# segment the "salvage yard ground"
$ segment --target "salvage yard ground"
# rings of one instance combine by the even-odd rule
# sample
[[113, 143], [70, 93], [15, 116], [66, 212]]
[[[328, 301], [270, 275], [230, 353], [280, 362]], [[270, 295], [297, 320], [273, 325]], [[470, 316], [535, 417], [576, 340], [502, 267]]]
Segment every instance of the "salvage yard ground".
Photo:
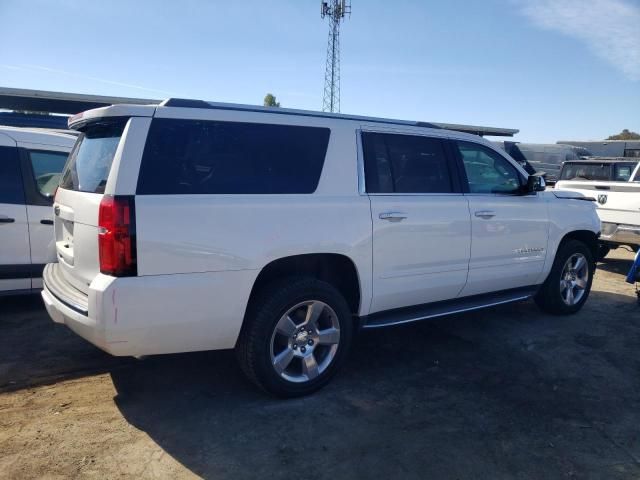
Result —
[[582, 312], [566, 319], [544, 315], [530, 302], [427, 322], [360, 334], [346, 368], [327, 388], [308, 398], [285, 401], [272, 399], [256, 391], [242, 376], [231, 352], [211, 352], [153, 357], [141, 361], [108, 356], [49, 319], [38, 297], [0, 299], [0, 478], [148, 478], [165, 477], [326, 479], [347, 478], [640, 478], [640, 307], [636, 304], [634, 288], [623, 281], [633, 255], [618, 250], [599, 266], [591, 296]]

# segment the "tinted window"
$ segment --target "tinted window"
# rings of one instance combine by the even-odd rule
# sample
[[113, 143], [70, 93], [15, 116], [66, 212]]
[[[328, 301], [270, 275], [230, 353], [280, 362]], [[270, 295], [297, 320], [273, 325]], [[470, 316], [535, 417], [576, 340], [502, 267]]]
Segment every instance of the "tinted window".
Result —
[[66, 189], [94, 193], [104, 193], [105, 188], [113, 159], [127, 119], [116, 119], [113, 120], [89, 124], [83, 131], [70, 155], [69, 161], [62, 175], [60, 186]]
[[23, 184], [18, 155], [16, 147], [0, 147], [0, 203], [21, 204], [25, 203]]
[[561, 180], [580, 180], [603, 181], [610, 181], [612, 178], [612, 164], [591, 162], [586, 162], [584, 163], [566, 163], [563, 167], [560, 177]]
[[637, 164], [633, 163], [628, 163], [624, 164], [616, 164], [614, 167], [614, 176], [613, 181], [629, 181], [634, 170]]
[[328, 128], [323, 128], [245, 123], [162, 119], [153, 119], [143, 156], [137, 189], [137, 194], [296, 194], [313, 193], [317, 187], [327, 149], [330, 132]]
[[521, 182], [521, 178], [516, 168], [505, 158], [494, 151], [484, 146], [469, 142], [456, 141], [455, 144], [462, 158], [469, 185], [469, 191], [472, 193], [498, 193], [511, 194], [520, 192]]
[[421, 136], [376, 133], [366, 132], [362, 134], [364, 154], [366, 187], [368, 193], [449, 193], [454, 192], [450, 171], [442, 140]]
[[69, 154], [61, 152], [41, 151], [32, 150], [28, 152], [37, 189], [43, 195], [47, 197], [52, 196], [59, 183], [62, 170]]

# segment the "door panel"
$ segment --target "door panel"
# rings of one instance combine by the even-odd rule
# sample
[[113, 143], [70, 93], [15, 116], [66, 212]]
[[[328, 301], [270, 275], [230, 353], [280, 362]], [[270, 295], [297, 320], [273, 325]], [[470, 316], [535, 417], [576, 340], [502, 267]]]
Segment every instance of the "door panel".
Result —
[[55, 239], [53, 223], [53, 196], [59, 182], [60, 175], [68, 156], [67, 151], [35, 150], [22, 147], [21, 152], [22, 157], [21, 162], [27, 208], [27, 217], [29, 225], [30, 249], [33, 275], [31, 284], [32, 288], [42, 288], [42, 271], [46, 263], [56, 262]]
[[[466, 283], [470, 250], [470, 228], [468, 203], [464, 195], [445, 195], [399, 196], [370, 196], [373, 227], [373, 278], [374, 291], [371, 313], [379, 311], [450, 299], [457, 297]], [[379, 218], [391, 212], [407, 218]]]
[[534, 285], [543, 269], [546, 256], [548, 233], [548, 219], [546, 203], [541, 195], [523, 195], [524, 175], [511, 160], [485, 145], [464, 141], [454, 141], [453, 145], [467, 177], [468, 197], [471, 219], [472, 244], [468, 279], [461, 295], [465, 296]]
[[29, 237], [25, 205], [0, 203], [0, 280], [0, 291], [24, 289], [31, 288]]
[[548, 232], [548, 222], [546, 205], [541, 195], [506, 196], [492, 195], [468, 195], [471, 214], [472, 238], [471, 256], [467, 284], [462, 293], [463, 296], [472, 295], [494, 291], [533, 285], [542, 271], [546, 255]]
[[382, 132], [363, 132], [362, 137], [366, 191], [370, 196], [373, 231], [373, 298], [370, 313], [455, 298], [463, 288], [467, 278], [471, 236], [468, 201], [461, 191], [456, 168], [447, 152], [445, 141], [438, 137]]
[[27, 289], [31, 287], [29, 239], [27, 219], [23, 186], [19, 163], [17, 147], [1, 146], [0, 151], [0, 278], [0, 291], [23, 289]]
[[53, 206], [43, 206], [27, 205], [27, 214], [29, 225], [31, 260], [34, 266], [34, 288], [41, 286], [41, 282], [36, 281], [41, 277], [41, 271], [47, 263], [56, 263], [55, 237], [53, 223]]

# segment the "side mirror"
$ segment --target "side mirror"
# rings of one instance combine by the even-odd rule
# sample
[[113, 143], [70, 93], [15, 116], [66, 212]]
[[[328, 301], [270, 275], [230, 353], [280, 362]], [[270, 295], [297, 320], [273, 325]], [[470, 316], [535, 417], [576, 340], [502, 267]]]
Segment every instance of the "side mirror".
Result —
[[546, 183], [543, 177], [539, 175], [529, 175], [527, 182], [527, 187], [526, 189], [528, 194], [530, 194], [541, 191], [544, 191], [546, 187]]

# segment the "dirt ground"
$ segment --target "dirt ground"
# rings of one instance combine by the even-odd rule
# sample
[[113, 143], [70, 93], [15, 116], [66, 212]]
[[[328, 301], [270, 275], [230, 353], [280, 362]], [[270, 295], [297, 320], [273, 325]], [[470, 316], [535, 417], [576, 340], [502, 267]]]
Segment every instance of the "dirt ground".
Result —
[[544, 315], [530, 302], [384, 330], [360, 333], [345, 370], [326, 388], [312, 397], [287, 401], [275, 400], [255, 390], [242, 376], [231, 352], [213, 352], [153, 357], [141, 361], [108, 356], [48, 318], [38, 296], [0, 300], [0, 478], [213, 478], [217, 479], [264, 478], [311, 479], [370, 478], [488, 478], [640, 478], [640, 307], [636, 303], [634, 287], [623, 282], [633, 256], [618, 250], [600, 265], [591, 296], [582, 312], [566, 319]]

